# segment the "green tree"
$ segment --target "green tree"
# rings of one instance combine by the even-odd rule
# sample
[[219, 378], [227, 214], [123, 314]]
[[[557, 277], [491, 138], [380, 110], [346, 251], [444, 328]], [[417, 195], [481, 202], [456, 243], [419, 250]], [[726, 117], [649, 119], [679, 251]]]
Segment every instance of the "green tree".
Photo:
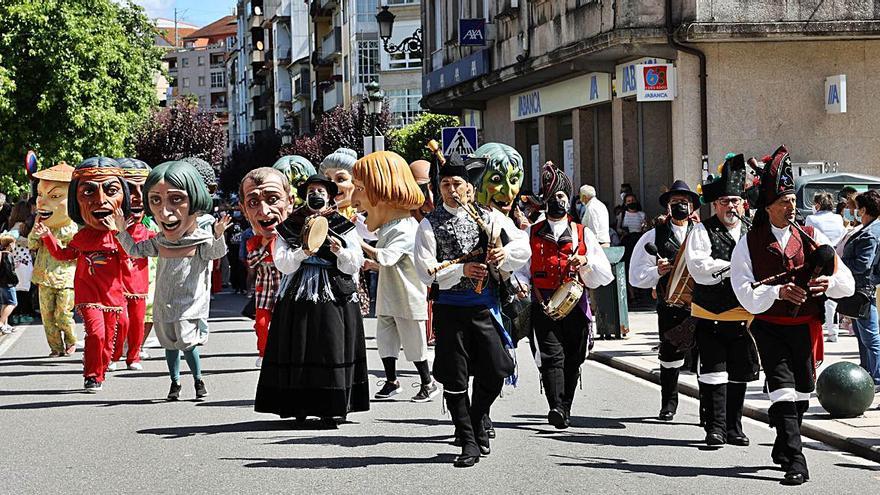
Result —
[[131, 136], [157, 102], [154, 79], [161, 69], [161, 50], [154, 45], [154, 31], [142, 8], [128, 2], [123, 4], [110, 0], [7, 0], [0, 3], [0, 125], [3, 135], [0, 145], [0, 189], [15, 193], [26, 187], [22, 164], [27, 149], [34, 149], [44, 166], [62, 160], [75, 164], [90, 155], [121, 156], [131, 150]]
[[433, 139], [440, 141], [443, 127], [454, 127], [460, 125], [457, 117], [439, 114], [423, 113], [412, 123], [393, 132], [394, 144], [390, 149], [411, 162], [419, 159], [432, 160], [431, 152], [426, 148], [427, 142]]
[[213, 113], [200, 111], [196, 102], [182, 97], [170, 107], [155, 109], [148, 120], [136, 133], [134, 139], [134, 146], [136, 157], [153, 166], [166, 161], [190, 157], [201, 158], [216, 167], [221, 164], [226, 153], [227, 136], [224, 127], [216, 121]]

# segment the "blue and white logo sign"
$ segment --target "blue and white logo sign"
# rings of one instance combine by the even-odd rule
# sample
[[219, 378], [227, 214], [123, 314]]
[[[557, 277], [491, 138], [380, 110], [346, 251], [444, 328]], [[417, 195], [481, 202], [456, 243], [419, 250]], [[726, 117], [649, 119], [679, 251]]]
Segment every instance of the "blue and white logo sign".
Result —
[[826, 78], [824, 96], [826, 113], [846, 113], [846, 75], [834, 75]]
[[486, 20], [481, 18], [479, 19], [459, 19], [459, 44], [462, 46], [486, 46]]
[[456, 154], [463, 157], [473, 153], [478, 148], [477, 133], [477, 127], [448, 127], [442, 129], [442, 144], [444, 155], [450, 157]]

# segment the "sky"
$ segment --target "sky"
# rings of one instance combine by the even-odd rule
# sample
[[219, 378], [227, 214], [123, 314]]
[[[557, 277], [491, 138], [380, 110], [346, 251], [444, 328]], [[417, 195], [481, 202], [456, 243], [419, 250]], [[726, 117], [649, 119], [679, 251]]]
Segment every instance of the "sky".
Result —
[[132, 0], [137, 4], [145, 8], [147, 15], [151, 18], [161, 17], [169, 19], [174, 19], [174, 8], [178, 9], [178, 20], [202, 27], [226, 15], [231, 15], [236, 4], [236, 0]]

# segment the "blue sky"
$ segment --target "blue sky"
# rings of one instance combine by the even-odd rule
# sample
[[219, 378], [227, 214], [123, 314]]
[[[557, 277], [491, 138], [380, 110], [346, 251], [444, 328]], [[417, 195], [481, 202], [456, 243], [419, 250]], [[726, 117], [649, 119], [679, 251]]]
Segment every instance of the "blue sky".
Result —
[[132, 0], [137, 4], [143, 6], [150, 18], [160, 17], [173, 19], [175, 6], [178, 11], [178, 20], [202, 27], [226, 15], [231, 15], [236, 4], [236, 0]]

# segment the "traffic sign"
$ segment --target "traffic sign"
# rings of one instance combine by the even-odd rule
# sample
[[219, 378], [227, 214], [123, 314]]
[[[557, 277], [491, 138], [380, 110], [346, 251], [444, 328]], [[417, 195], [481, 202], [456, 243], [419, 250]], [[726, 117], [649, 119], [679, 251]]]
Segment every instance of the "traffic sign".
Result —
[[443, 152], [445, 156], [450, 157], [456, 154], [463, 157], [473, 153], [478, 148], [477, 135], [477, 127], [447, 127], [442, 129], [442, 140]]

